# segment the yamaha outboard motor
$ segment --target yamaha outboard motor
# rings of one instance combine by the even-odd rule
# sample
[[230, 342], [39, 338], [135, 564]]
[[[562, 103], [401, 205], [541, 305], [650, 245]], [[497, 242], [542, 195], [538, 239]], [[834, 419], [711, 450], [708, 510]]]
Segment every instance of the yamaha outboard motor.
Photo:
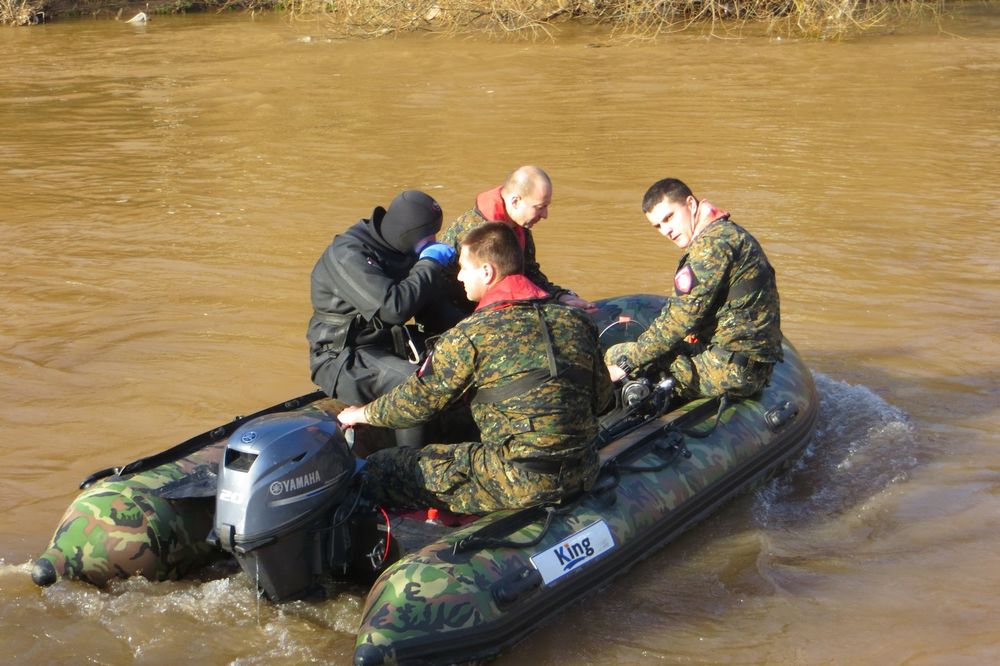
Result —
[[262, 416], [241, 426], [230, 437], [219, 472], [214, 531], [208, 539], [235, 556], [241, 567], [271, 600], [277, 602], [297, 599], [312, 593], [323, 576], [330, 571], [334, 514], [350, 491], [356, 467], [356, 459], [346, 442], [335, 420], [324, 415], [284, 413]]

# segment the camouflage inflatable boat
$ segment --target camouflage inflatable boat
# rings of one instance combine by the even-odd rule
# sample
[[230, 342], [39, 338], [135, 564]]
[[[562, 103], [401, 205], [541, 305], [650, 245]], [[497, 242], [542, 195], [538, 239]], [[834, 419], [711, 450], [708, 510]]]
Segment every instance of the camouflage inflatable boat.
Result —
[[[785, 341], [785, 357], [759, 401], [702, 400], [675, 408], [668, 400], [669, 384], [644, 377], [622, 385], [617, 409], [604, 419], [600, 440], [603, 468], [594, 489], [561, 505], [500, 512], [481, 517], [444, 515], [438, 512], [392, 513], [368, 504], [361, 493], [360, 455], [392, 440], [391, 433], [358, 429], [356, 445], [335, 421], [340, 405], [317, 391], [232, 422], [151, 457], [95, 473], [67, 511], [47, 550], [35, 562], [33, 579], [42, 586], [66, 576], [100, 585], [112, 578], [138, 574], [160, 580], [184, 576], [218, 557], [233, 556], [267, 598], [279, 602], [316, 595], [333, 579], [355, 579], [371, 585], [358, 630], [354, 661], [358, 665], [397, 663], [455, 663], [491, 657], [521, 639], [561, 609], [601, 587], [717, 509], [722, 504], [780, 471], [810, 442], [819, 405], [810, 373], [793, 347]], [[628, 296], [601, 301], [597, 319], [605, 346], [637, 336], [659, 312], [664, 299], [653, 296]]]

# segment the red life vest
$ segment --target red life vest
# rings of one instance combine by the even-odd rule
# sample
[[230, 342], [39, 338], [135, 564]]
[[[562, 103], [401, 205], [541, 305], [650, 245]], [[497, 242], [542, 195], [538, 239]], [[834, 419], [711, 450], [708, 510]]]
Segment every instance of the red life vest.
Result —
[[507, 213], [505, 203], [501, 194], [502, 187], [498, 187], [483, 192], [476, 196], [476, 208], [488, 222], [502, 222], [508, 225], [515, 233], [522, 250], [525, 248], [525, 229], [511, 220]]
[[476, 307], [476, 311], [494, 306], [498, 308], [507, 306], [512, 301], [533, 300], [547, 298], [551, 296], [532, 282], [522, 274], [514, 274], [507, 276], [487, 290]]

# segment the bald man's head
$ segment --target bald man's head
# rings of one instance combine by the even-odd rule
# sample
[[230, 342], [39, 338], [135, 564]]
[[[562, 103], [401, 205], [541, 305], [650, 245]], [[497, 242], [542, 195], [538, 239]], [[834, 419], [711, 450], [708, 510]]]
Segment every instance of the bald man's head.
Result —
[[523, 227], [529, 229], [541, 220], [547, 218], [552, 195], [552, 185], [549, 176], [538, 166], [526, 165], [518, 168], [507, 177], [501, 189], [501, 195], [504, 200], [507, 213], [511, 220]]

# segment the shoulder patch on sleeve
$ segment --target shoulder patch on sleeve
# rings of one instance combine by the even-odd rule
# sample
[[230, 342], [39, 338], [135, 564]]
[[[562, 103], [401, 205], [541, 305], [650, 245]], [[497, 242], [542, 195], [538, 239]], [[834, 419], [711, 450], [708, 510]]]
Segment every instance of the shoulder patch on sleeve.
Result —
[[677, 295], [684, 295], [689, 294], [696, 283], [696, 278], [693, 271], [690, 266], [686, 264], [678, 270], [674, 277], [674, 281], [675, 291]]

